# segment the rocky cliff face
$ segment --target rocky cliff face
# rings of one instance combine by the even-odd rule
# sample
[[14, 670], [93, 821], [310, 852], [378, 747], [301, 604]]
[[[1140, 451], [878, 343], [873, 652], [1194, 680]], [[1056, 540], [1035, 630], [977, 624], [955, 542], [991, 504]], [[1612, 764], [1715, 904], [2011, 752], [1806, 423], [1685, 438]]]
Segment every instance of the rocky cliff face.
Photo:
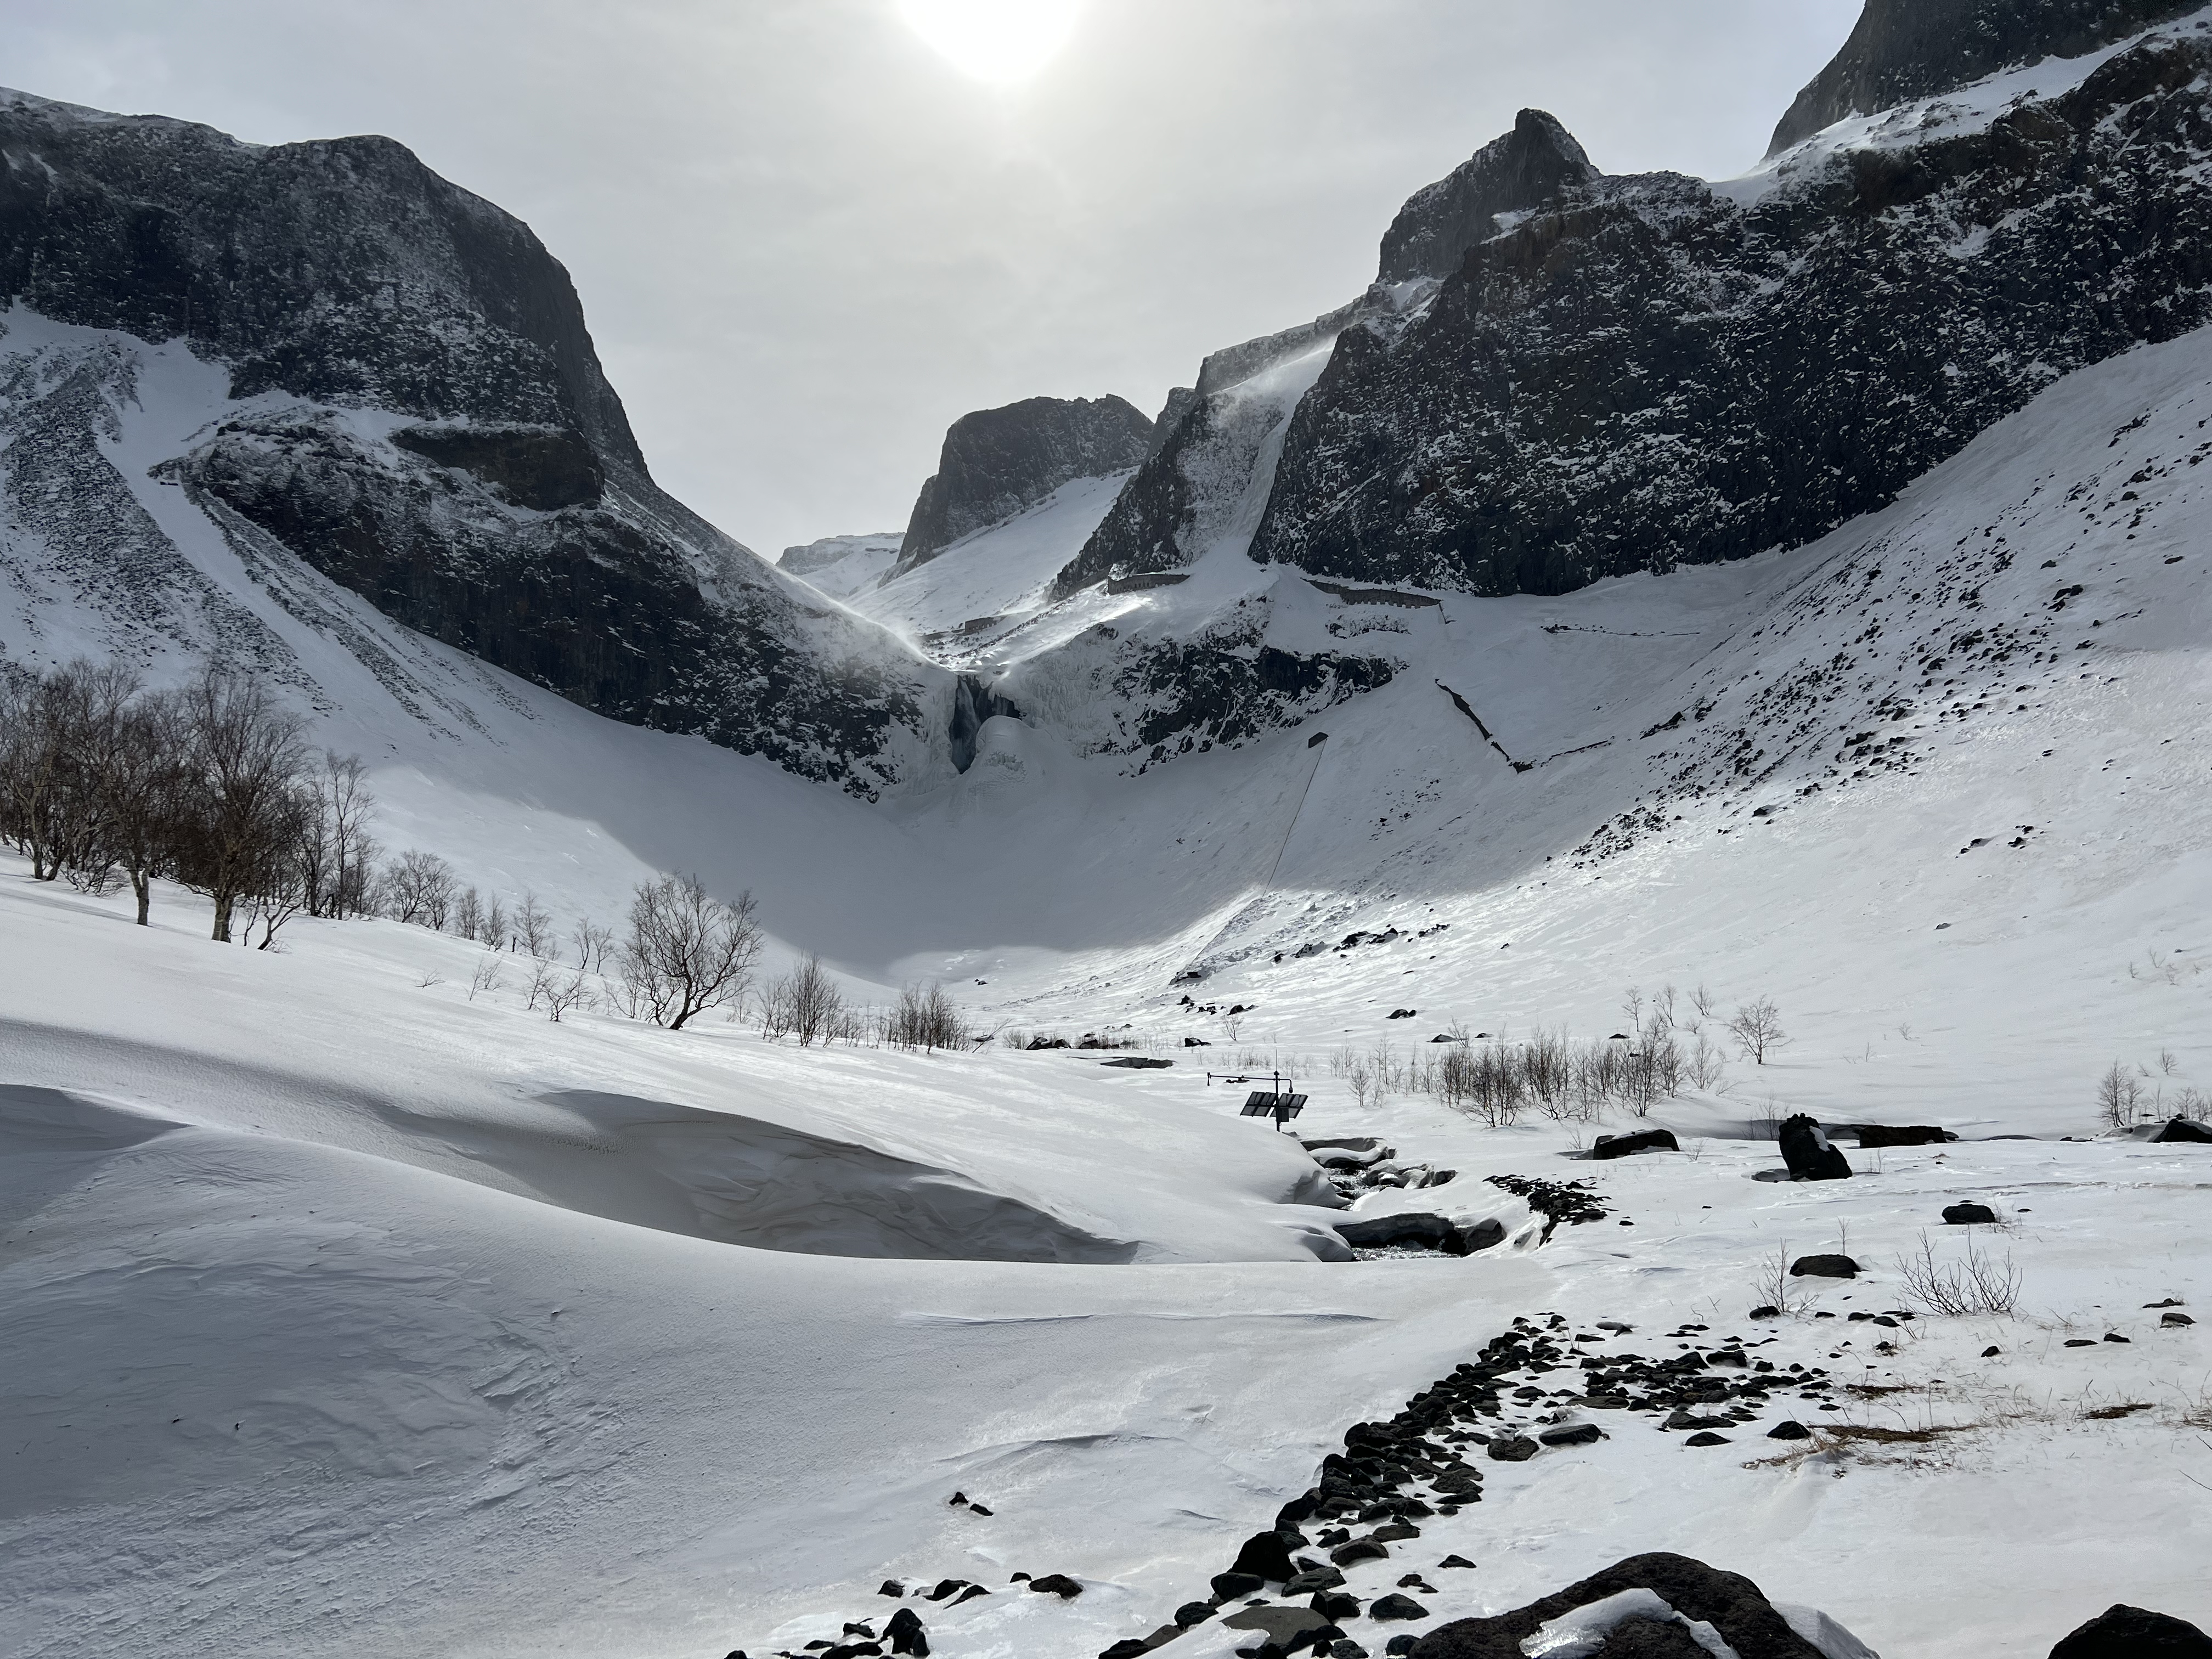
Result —
[[2211, 36], [2195, 21], [2123, 50], [2065, 89], [1990, 111], [1905, 107], [1849, 148], [1809, 150], [1769, 173], [1722, 188], [1671, 174], [1604, 180], [1476, 246], [1415, 319], [1395, 331], [1351, 328], [1292, 418], [1251, 556], [1331, 574], [1492, 592], [1564, 591], [1613, 574], [1733, 558], [1802, 541], [1875, 507], [2063, 373], [2212, 321]]
[[2200, 8], [2203, 0], [1870, 0], [1842, 52], [1799, 94], [1776, 129], [1769, 154], [1778, 152], [1851, 115], [1873, 113], [1966, 83], [2000, 70], [2051, 57], [2076, 57]]
[[1246, 547], [1272, 485], [1285, 423], [1322, 368], [1322, 356], [1354, 325], [1389, 338], [1474, 245], [1498, 233], [1501, 216], [1526, 215], [1599, 178], [1578, 143], [1547, 112], [1524, 109], [1513, 131], [1407, 203], [1384, 238], [1378, 280], [1362, 296], [1307, 323], [1226, 348], [1205, 358], [1194, 389], [1171, 394], [1150, 452], [1094, 536], [1055, 580], [1054, 592], [1063, 597], [1111, 575], [1176, 570], [1232, 538]]
[[1003, 522], [1075, 479], [1107, 477], [1135, 466], [1143, 459], [1153, 440], [1153, 422], [1119, 396], [1094, 399], [1035, 398], [962, 416], [946, 432], [937, 473], [925, 483], [916, 501], [892, 575], [901, 575], [933, 558], [946, 546], [979, 530]]
[[[139, 563], [185, 564], [110, 459], [89, 447], [90, 434], [123, 421], [146, 343], [177, 342], [227, 370], [228, 386], [207, 425], [155, 468], [206, 514], [250, 566], [295, 556], [407, 625], [619, 720], [693, 733], [865, 794], [894, 779], [948, 688], [883, 635], [827, 610], [657, 489], [598, 362], [568, 276], [521, 222], [440, 178], [391, 140], [367, 137], [264, 149], [182, 121], [112, 116], [6, 92], [0, 104], [0, 295], [41, 319], [103, 332], [99, 343], [53, 343], [15, 359], [7, 418], [34, 441], [9, 464], [9, 564], [94, 569], [114, 521], [135, 526]], [[71, 449], [85, 491], [33, 497], [18, 487], [33, 453]], [[177, 634], [174, 617], [143, 623]]]
[[1498, 234], [1498, 216], [1531, 211], [1555, 201], [1565, 191], [1595, 182], [1601, 175], [1580, 145], [1556, 118], [1541, 110], [1521, 110], [1513, 131], [1484, 148], [1446, 178], [1419, 191], [1406, 203], [1382, 240], [1378, 281], [1384, 283], [1449, 276], [1458, 269], [1468, 248]]
[[812, 543], [787, 547], [776, 562], [779, 568], [793, 574], [805, 576], [834, 565], [854, 554], [888, 554], [895, 559], [902, 538], [900, 532], [891, 532], [840, 535], [821, 538]]

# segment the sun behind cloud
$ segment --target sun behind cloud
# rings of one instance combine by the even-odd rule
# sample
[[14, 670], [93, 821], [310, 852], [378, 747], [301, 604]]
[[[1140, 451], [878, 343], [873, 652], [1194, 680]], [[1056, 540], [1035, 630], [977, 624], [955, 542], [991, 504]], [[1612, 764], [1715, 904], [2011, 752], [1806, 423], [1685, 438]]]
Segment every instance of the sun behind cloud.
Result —
[[1080, 0], [899, 0], [898, 14], [912, 30], [957, 70], [977, 81], [1010, 87], [1030, 78], [1054, 58], [1070, 37], [1080, 8]]

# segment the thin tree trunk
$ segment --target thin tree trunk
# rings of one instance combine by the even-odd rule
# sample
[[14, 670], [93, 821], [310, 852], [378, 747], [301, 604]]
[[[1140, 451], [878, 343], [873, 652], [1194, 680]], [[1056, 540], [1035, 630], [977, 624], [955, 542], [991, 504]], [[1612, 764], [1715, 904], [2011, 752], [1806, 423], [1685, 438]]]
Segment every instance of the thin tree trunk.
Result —
[[143, 927], [148, 926], [150, 903], [150, 877], [143, 872], [134, 871], [130, 877], [137, 901], [137, 925]]
[[216, 942], [232, 943], [231, 926], [234, 896], [227, 893], [215, 895], [215, 907], [212, 939]]

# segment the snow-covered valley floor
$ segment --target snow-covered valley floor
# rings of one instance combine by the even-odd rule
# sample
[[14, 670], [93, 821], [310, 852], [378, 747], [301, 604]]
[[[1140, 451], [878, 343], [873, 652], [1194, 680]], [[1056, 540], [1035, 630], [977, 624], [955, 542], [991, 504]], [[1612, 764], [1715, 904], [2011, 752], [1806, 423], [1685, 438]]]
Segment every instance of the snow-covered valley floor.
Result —
[[[1486, 1495], [1346, 1573], [1362, 1600], [1425, 1572], [1421, 1622], [1519, 1605], [1637, 1550], [1681, 1551], [1827, 1612], [1890, 1659], [2033, 1654], [2116, 1600], [2210, 1624], [2212, 1148], [2088, 1139], [2097, 1078], [2117, 1061], [2166, 1106], [2212, 1090], [2212, 816], [2203, 734], [2212, 713], [2212, 337], [2196, 334], [2063, 380], [1886, 508], [1804, 548], [1553, 598], [1357, 604], [1224, 549], [1176, 586], [1066, 600], [995, 660], [1030, 719], [987, 721], [974, 765], [870, 806], [700, 741], [620, 727], [403, 630], [303, 567], [249, 572], [149, 469], [210, 416], [189, 364], [116, 411], [118, 468], [216, 589], [266, 623], [325, 744], [368, 759], [386, 842], [443, 853], [470, 883], [612, 922], [640, 876], [674, 869], [760, 894], [777, 967], [818, 950], [858, 994], [942, 975], [979, 1030], [1114, 1031], [1172, 1067], [1109, 1070], [1097, 1051], [793, 1049], [725, 1023], [684, 1031], [526, 1008], [520, 967], [472, 997], [477, 948], [395, 922], [292, 923], [277, 953], [212, 946], [198, 900], [164, 890], [151, 927], [0, 860], [0, 1650], [27, 1655], [702, 1656], [792, 1650], [916, 1604], [947, 1659], [1075, 1659], [1158, 1628], [1300, 1492], [1352, 1422], [1386, 1416], [1522, 1319], [1594, 1358], [1744, 1346], [1747, 1363], [1826, 1369], [1830, 1386], [1776, 1393], [1716, 1446], [1534, 1381], [1510, 1417], [1584, 1416], [1607, 1437], [1485, 1468]], [[1411, 1091], [1358, 1102], [1346, 1067], [1401, 1064], [1448, 1029], [1605, 1039], [1669, 984], [1680, 1011], [1772, 998], [1790, 1041], [1655, 1108], [1685, 1150], [1601, 1164], [1577, 1156], [1607, 1124], [1485, 1127]], [[1363, 641], [1400, 665], [1391, 682], [1289, 731], [1156, 759], [1105, 743], [1113, 709], [1054, 640], [1188, 638], [1216, 615], [1265, 605], [1269, 644], [1305, 653]], [[1206, 1073], [1294, 1069], [1310, 1137], [1375, 1135], [1453, 1182], [1360, 1201], [1504, 1224], [1510, 1242], [1468, 1258], [1340, 1259], [1319, 1169]], [[2010, 1317], [1852, 1321], [1908, 1309], [1899, 1257], [1967, 1247], [1940, 1211], [1966, 1198], [2001, 1215], [1973, 1237], [2021, 1275]], [[1942, 1124], [1959, 1142], [1862, 1153], [1850, 1182], [1784, 1185], [1759, 1125], [1799, 1109], [1829, 1121]], [[113, 645], [100, 616], [33, 592], [5, 619], [39, 662]], [[1549, 1238], [1489, 1176], [1589, 1180], [1607, 1215]], [[1849, 1253], [1868, 1270], [1753, 1322], [1782, 1250]], [[1000, 612], [1042, 580], [1033, 546], [997, 592], [971, 546], [949, 620]], [[959, 1606], [878, 1597], [881, 1583], [956, 1577], [991, 1590]], [[1213, 1659], [1235, 1644], [1215, 1620], [1162, 1651]], [[1023, 1590], [1015, 1571], [1079, 1579], [1073, 1600]], [[1830, 1428], [1805, 1443], [1764, 1437], [1784, 1414]]]
[[[392, 922], [295, 923], [283, 954], [211, 946], [182, 894], [140, 931], [120, 904], [32, 884], [15, 864], [1, 872], [0, 1306], [7, 1320], [4, 1646], [12, 1653], [690, 1655], [792, 1649], [893, 1610], [880, 1582], [974, 1579], [991, 1595], [923, 1611], [934, 1652], [954, 1656], [1085, 1655], [1161, 1625], [1297, 1492], [1352, 1421], [1386, 1416], [1520, 1318], [1561, 1317], [1571, 1354], [1675, 1356], [1740, 1341], [1752, 1358], [1829, 1372], [1827, 1393], [1780, 1393], [1717, 1446], [1692, 1448], [1656, 1416], [1549, 1398], [1510, 1401], [1502, 1422], [1594, 1421], [1607, 1438], [1487, 1468], [1486, 1496], [1346, 1574], [1363, 1600], [1416, 1573], [1431, 1620], [1516, 1605], [1632, 1553], [1668, 1548], [1748, 1574], [1778, 1600], [1817, 1605], [1883, 1653], [1972, 1656], [2031, 1651], [2116, 1599], [2199, 1618], [2212, 1531], [2212, 1323], [2168, 1327], [2148, 1304], [2212, 1308], [2212, 1147], [2055, 1139], [2059, 1124], [1984, 1091], [1960, 1142], [1854, 1154], [1851, 1182], [1776, 1185], [1741, 1097], [1692, 1092], [1656, 1109], [1686, 1150], [1607, 1163], [1580, 1160], [1581, 1125], [1485, 1129], [1417, 1096], [1358, 1108], [1340, 1080], [1314, 1079], [1306, 1133], [1370, 1134], [1458, 1175], [1447, 1187], [1369, 1194], [1358, 1213], [1414, 1207], [1507, 1221], [1513, 1241], [1476, 1256], [1319, 1261], [1302, 1241], [1326, 1221], [1309, 1158], [1192, 1069], [1118, 1072], [1082, 1050], [937, 1055], [775, 1046], [728, 1024], [675, 1034], [596, 1015], [550, 1024], [511, 988], [468, 997], [471, 946]], [[2003, 1225], [1972, 1231], [2021, 1274], [2014, 1316], [1865, 1322], [1849, 1316], [1914, 1310], [1898, 1265], [1927, 1231], [1947, 1261], [1964, 1247], [1939, 1210], [1963, 1198], [1990, 1203]], [[1527, 1210], [1481, 1176], [1588, 1179], [1608, 1214], [1537, 1244]], [[1777, 1252], [1849, 1251], [1868, 1270], [1855, 1281], [1803, 1280], [1785, 1317], [1753, 1322]], [[1246, 1638], [1210, 1621], [1174, 1648], [1214, 1659]], [[782, 1238], [747, 1210], [763, 1182], [784, 1186]], [[1024, 1593], [1012, 1572], [1072, 1574], [1078, 1598]], [[1810, 1443], [1761, 1437], [1785, 1416], [1814, 1425]], [[1117, 1266], [1071, 1242], [1135, 1244]], [[1794, 1093], [1836, 1059], [1778, 1073]]]

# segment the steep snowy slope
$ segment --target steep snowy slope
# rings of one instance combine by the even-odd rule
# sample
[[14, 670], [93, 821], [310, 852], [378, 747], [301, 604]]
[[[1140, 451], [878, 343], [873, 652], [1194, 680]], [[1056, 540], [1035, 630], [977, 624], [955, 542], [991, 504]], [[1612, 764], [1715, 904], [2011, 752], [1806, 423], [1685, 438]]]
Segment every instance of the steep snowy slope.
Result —
[[[623, 721], [693, 733], [865, 795], [900, 775], [926, 737], [942, 679], [888, 638], [827, 607], [658, 489], [599, 366], [568, 275], [520, 222], [439, 178], [391, 140], [362, 137], [262, 148], [179, 120], [112, 115], [0, 90], [0, 538], [9, 568], [0, 604], [98, 617], [101, 647], [128, 656], [228, 642], [272, 670], [279, 659], [216, 570], [310, 568], [361, 595], [392, 620]], [[0, 635], [0, 656], [38, 659], [42, 644], [20, 619]]]
[[1060, 486], [1041, 501], [1003, 522], [971, 533], [938, 550], [926, 565], [886, 574], [879, 584], [854, 587], [842, 595], [854, 610], [908, 636], [918, 637], [929, 653], [943, 660], [999, 635], [1045, 605], [1052, 579], [1088, 538], [1131, 473], [1127, 468], [1101, 477], [1082, 477]]

